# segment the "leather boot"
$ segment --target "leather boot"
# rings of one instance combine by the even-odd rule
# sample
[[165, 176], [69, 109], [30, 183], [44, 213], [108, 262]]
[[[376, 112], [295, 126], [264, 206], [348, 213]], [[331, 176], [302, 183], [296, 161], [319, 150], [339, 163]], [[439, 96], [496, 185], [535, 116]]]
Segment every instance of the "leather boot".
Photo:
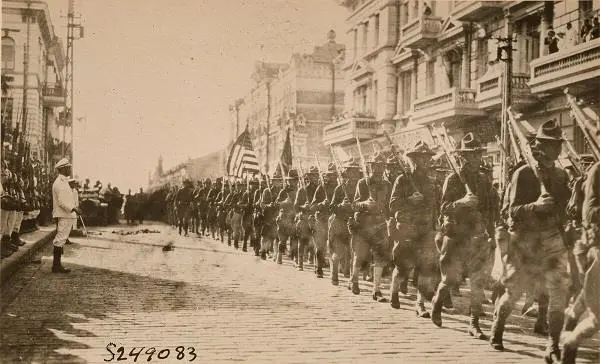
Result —
[[266, 251], [261, 251], [260, 254], [261, 260], [265, 260], [267, 259], [267, 255]]
[[11, 241], [13, 244], [14, 245], [18, 246], [22, 246], [26, 244], [26, 242], [20, 239], [20, 237], [19, 233], [15, 232], [14, 231], [11, 235]]
[[564, 321], [564, 313], [559, 311], [555, 311], [548, 314], [548, 321], [549, 341], [545, 353], [544, 358], [547, 364], [560, 363], [561, 355], [559, 343], [560, 337], [561, 332]]
[[53, 261], [52, 272], [55, 273], [69, 273], [71, 269], [67, 269], [62, 266], [61, 262], [61, 258], [63, 251], [62, 247], [56, 247], [56, 245], [53, 249]]
[[399, 296], [398, 292], [392, 292], [390, 302], [391, 307], [395, 309], [399, 309], [400, 307]]
[[432, 304], [431, 320], [436, 326], [441, 327], [442, 325], [442, 315], [441, 317], [443, 303], [446, 299], [449, 294], [448, 286], [444, 286], [440, 285], [435, 296], [433, 297]]
[[316, 253], [316, 274], [317, 278], [323, 278], [323, 272], [324, 260], [322, 251], [318, 250]]
[[548, 325], [547, 321], [548, 317], [548, 303], [549, 297], [545, 294], [541, 294], [538, 300], [538, 315], [536, 319], [536, 322], [534, 326], [534, 333], [545, 337], [548, 336]]
[[358, 282], [352, 282], [352, 293], [356, 295], [358, 295], [360, 294], [360, 290]]
[[243, 252], [247, 252], [247, 241], [245, 240], [243, 241], [242, 250]]
[[383, 303], [387, 302], [387, 300], [383, 295], [381, 292], [381, 291], [378, 290], [374, 292], [372, 296], [373, 300], [377, 301], [378, 302]]
[[0, 241], [0, 249], [1, 257], [4, 258], [8, 257], [13, 254], [14, 251], [9, 248], [7, 243], [6, 243], [3, 238], [1, 243]]
[[490, 344], [493, 349], [500, 351], [504, 351], [503, 340], [503, 336], [506, 320], [510, 313], [505, 307], [496, 307], [494, 311], [494, 315], [491, 330], [492, 335], [490, 339]]
[[403, 277], [401, 283], [400, 281], [400, 285], [399, 289], [400, 291], [403, 295], [407, 295], [408, 293], [408, 279], [407, 277]]
[[471, 313], [470, 317], [470, 321], [468, 331], [469, 335], [477, 339], [483, 340], [487, 340], [490, 338], [482, 332], [479, 325], [479, 314], [475, 314]]
[[239, 244], [237, 240], [234, 240], [234, 244], [233, 245], [235, 249], [239, 249]]
[[339, 264], [338, 262], [334, 262], [332, 258], [330, 263], [332, 268], [331, 271], [331, 281], [334, 286], [337, 286], [339, 283], [338, 274], [339, 276]]

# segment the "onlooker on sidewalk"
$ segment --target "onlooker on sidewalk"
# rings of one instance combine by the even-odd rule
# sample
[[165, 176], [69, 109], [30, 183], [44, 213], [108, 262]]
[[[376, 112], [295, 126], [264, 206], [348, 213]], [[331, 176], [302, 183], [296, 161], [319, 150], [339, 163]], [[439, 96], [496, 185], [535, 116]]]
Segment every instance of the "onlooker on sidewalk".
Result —
[[69, 176], [71, 173], [71, 164], [65, 157], [55, 165], [58, 175], [52, 186], [53, 206], [53, 217], [57, 219], [57, 231], [56, 236], [53, 242], [53, 260], [52, 273], [67, 273], [71, 270], [63, 267], [61, 263], [61, 257], [63, 253], [63, 247], [67, 240], [76, 220], [79, 210], [75, 203], [73, 191], [69, 184]]

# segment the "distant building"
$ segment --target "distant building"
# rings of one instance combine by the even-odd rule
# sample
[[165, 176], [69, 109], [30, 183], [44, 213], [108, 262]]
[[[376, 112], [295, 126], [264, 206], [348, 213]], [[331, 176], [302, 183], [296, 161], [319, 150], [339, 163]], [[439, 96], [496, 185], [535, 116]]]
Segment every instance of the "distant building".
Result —
[[[59, 137], [58, 122], [59, 110], [65, 107], [63, 71], [65, 63], [64, 49], [55, 32], [46, 1], [31, 1], [29, 9], [26, 1], [3, 0], [2, 8], [2, 77], [9, 87], [6, 93], [2, 94], [2, 124], [6, 132], [6, 139], [12, 141], [12, 130], [18, 125], [22, 134], [23, 120], [24, 70], [25, 48], [28, 42], [28, 72], [26, 91], [26, 121], [25, 140], [31, 144], [31, 152], [42, 161], [50, 163], [61, 155], [60, 146], [55, 143]], [[29, 43], [27, 39], [27, 19], [29, 19]]]
[[[600, 40], [589, 36], [585, 39], [577, 39], [586, 18], [591, 22], [600, 15], [599, 1], [435, 1], [413, 0], [346, 0], [340, 2], [349, 12], [346, 25], [349, 50], [345, 58], [345, 115], [324, 128], [324, 143], [345, 146], [354, 144], [356, 135], [362, 140], [381, 138], [385, 130], [404, 148], [421, 138], [430, 139], [426, 126], [444, 123], [456, 141], [467, 132], [475, 132], [488, 146], [488, 156], [497, 164], [500, 153], [494, 137], [500, 134], [503, 62], [498, 60], [498, 37], [513, 36], [511, 109], [520, 111], [534, 129], [547, 120], [556, 118], [564, 128], [567, 137], [581, 153], [585, 147], [580, 131], [573, 126], [563, 91], [566, 86], [577, 96], [597, 105], [600, 100]], [[553, 29], [558, 37], [558, 51], [551, 53], [546, 40]], [[571, 33], [566, 29], [569, 22], [572, 27]], [[510, 34], [505, 30], [508, 23], [511, 28]]]
[[166, 171], [164, 169], [162, 155], [159, 159], [155, 170], [151, 175], [148, 184], [148, 191], [152, 191], [167, 185], [174, 186], [181, 186], [184, 180], [189, 179], [195, 182], [204, 180], [209, 177], [212, 181], [219, 177], [223, 177], [225, 173], [225, 150], [220, 150], [201, 157], [190, 159]]
[[315, 155], [324, 163], [329, 160], [329, 153], [323, 144], [323, 127], [329, 123], [332, 118], [343, 110], [344, 88], [342, 71], [337, 63], [343, 54], [345, 46], [336, 42], [336, 33], [330, 30], [326, 44], [315, 47], [311, 54], [293, 54], [288, 63], [256, 62], [252, 78], [255, 86], [231, 107], [232, 115], [231, 121], [232, 141], [247, 127], [251, 135], [254, 148], [257, 152], [261, 170], [272, 174], [277, 166], [288, 130], [289, 128], [294, 164], [306, 167], [315, 163]]

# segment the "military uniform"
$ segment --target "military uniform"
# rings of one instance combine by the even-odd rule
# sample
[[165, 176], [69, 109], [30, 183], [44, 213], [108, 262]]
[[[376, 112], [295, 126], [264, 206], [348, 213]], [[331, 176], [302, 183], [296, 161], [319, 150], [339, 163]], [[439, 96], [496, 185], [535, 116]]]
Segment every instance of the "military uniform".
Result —
[[[291, 169], [288, 173], [288, 184], [279, 193], [276, 202], [280, 208], [277, 218], [276, 216], [277, 233], [279, 241], [278, 246], [275, 252], [274, 260], [279, 264], [282, 264], [282, 259], [286, 249], [287, 240], [289, 239], [291, 249], [297, 248], [298, 241], [294, 220], [296, 211], [294, 201], [296, 201], [298, 174], [295, 169]], [[301, 259], [298, 267], [302, 267]]]
[[192, 207], [194, 200], [193, 190], [191, 181], [186, 180], [183, 187], [179, 190], [176, 196], [176, 201], [178, 222], [178, 226], [179, 234], [181, 235], [183, 229], [185, 237], [187, 236], [189, 227], [190, 220]]
[[390, 213], [395, 214], [389, 226], [390, 236], [394, 242], [392, 254], [394, 265], [391, 287], [391, 304], [393, 308], [399, 308], [400, 304], [398, 294], [400, 290], [400, 285], [411, 268], [420, 274], [416, 306], [417, 315], [424, 318], [430, 317], [424, 306], [424, 298], [431, 299], [439, 281], [438, 254], [434, 243], [435, 229], [435, 217], [439, 208], [440, 191], [435, 180], [429, 177], [428, 172], [425, 166], [429, 158], [434, 154], [425, 142], [418, 142], [406, 155], [417, 160], [416, 169], [412, 172], [399, 175], [393, 185], [390, 201]]
[[264, 261], [271, 250], [277, 251], [279, 247], [274, 247], [273, 245], [277, 236], [277, 226], [276, 219], [278, 216], [279, 206], [277, 202], [277, 197], [280, 191], [280, 185], [282, 180], [281, 175], [274, 174], [270, 188], [266, 188], [262, 193], [260, 201], [260, 205], [262, 217], [262, 222], [260, 232], [260, 256]]
[[243, 245], [242, 249], [245, 253], [247, 250], [247, 246], [248, 240], [252, 238], [253, 224], [253, 220], [255, 196], [258, 189], [258, 180], [255, 179], [250, 182], [250, 184], [248, 188], [242, 195], [239, 202], [242, 214], [242, 219], [241, 223], [243, 232]]
[[204, 182], [204, 185], [200, 189], [197, 196], [198, 211], [200, 220], [201, 234], [204, 235], [208, 232], [208, 214], [209, 210], [208, 201], [207, 197], [210, 190], [211, 180], [207, 178]]
[[479, 317], [482, 311], [482, 303], [485, 298], [483, 287], [488, 278], [491, 268], [492, 245], [487, 241], [494, 231], [493, 217], [494, 211], [493, 187], [487, 176], [481, 172], [479, 168], [481, 156], [483, 149], [471, 133], [467, 133], [463, 138], [457, 151], [461, 154], [461, 158], [471, 158], [463, 166], [460, 172], [473, 195], [467, 193], [467, 189], [460, 176], [455, 173], [450, 174], [446, 179], [442, 191], [440, 223], [442, 234], [442, 239], [436, 242], [440, 255], [441, 282], [433, 299], [431, 319], [436, 326], [442, 326], [441, 308], [450, 293], [450, 288], [457, 285], [462, 280], [463, 274], [467, 273], [469, 277], [470, 289], [470, 322], [468, 332], [471, 336], [481, 339], [487, 339], [479, 327]]
[[[222, 178], [217, 178], [216, 182], [212, 185], [208, 193], [207, 199], [208, 205], [208, 209], [207, 220], [210, 233], [213, 239], [218, 233], [218, 221], [217, 217], [219, 209], [220, 196], [224, 187], [222, 180]], [[220, 240], [223, 241], [223, 239]]]
[[387, 233], [386, 219], [389, 215], [389, 208], [388, 203], [392, 185], [383, 178], [383, 171], [385, 160], [380, 154], [375, 154], [370, 161], [373, 170], [379, 169], [378, 173], [374, 172], [358, 181], [353, 206], [355, 213], [354, 218], [349, 221], [349, 228], [352, 237], [351, 241], [353, 252], [353, 265], [351, 281], [352, 285], [352, 291], [355, 295], [360, 293], [358, 282], [360, 268], [369, 257], [369, 253], [372, 251], [374, 263], [373, 276], [373, 299], [382, 302], [386, 301], [380, 291], [380, 286], [383, 269], [390, 260], [390, 248]]
[[[304, 177], [308, 182], [305, 186], [298, 189], [294, 205], [297, 212], [295, 226], [296, 233], [298, 238], [297, 245], [291, 247], [290, 258], [296, 260], [300, 270], [303, 269], [303, 264], [306, 248], [312, 249], [310, 245], [315, 227], [314, 221], [312, 221], [310, 204], [314, 197], [317, 188], [318, 170], [316, 167], [311, 167]], [[309, 254], [310, 259], [314, 258], [314, 254]], [[315, 274], [318, 267], [315, 263]]]
[[356, 191], [356, 185], [360, 177], [360, 170], [358, 165], [350, 161], [344, 165], [342, 175], [345, 180], [339, 182], [335, 189], [331, 198], [330, 209], [332, 213], [329, 218], [328, 233], [328, 247], [331, 264], [331, 280], [333, 285], [339, 285], [338, 275], [340, 262], [343, 262], [343, 273], [348, 277], [350, 273], [350, 236], [347, 226], [348, 221], [353, 214], [351, 202]]
[[[569, 278], [567, 271], [568, 255], [562, 236], [565, 210], [570, 194], [566, 172], [553, 165], [560, 152], [562, 133], [559, 126], [552, 120], [541, 125], [536, 136], [536, 150], [540, 151], [537, 158], [545, 158], [545, 163], [539, 162], [536, 167], [543, 181], [538, 181], [530, 166], [521, 166], [512, 176], [508, 210], [510, 218], [509, 230], [512, 236], [507, 255], [506, 274], [503, 282], [506, 288], [504, 293], [497, 303], [494, 311], [491, 344], [495, 350], [503, 350], [502, 338], [505, 323], [516, 302], [524, 291], [541, 287], [549, 294], [548, 313], [549, 342], [546, 353], [546, 360], [552, 362], [552, 358], [560, 356], [558, 343], [564, 317], [564, 311], [568, 294]], [[548, 195], [541, 195], [541, 182], [547, 189]]]
[[314, 233], [313, 238], [315, 254], [315, 272], [318, 278], [322, 278], [328, 239], [328, 222], [330, 214], [330, 202], [333, 197], [334, 191], [336, 187], [336, 168], [333, 163], [328, 166], [328, 171], [322, 175], [326, 185], [321, 184], [317, 187], [313, 196], [310, 210], [315, 212], [311, 217], [314, 225], [313, 229]]
[[[600, 290], [599, 286], [600, 272], [600, 162], [596, 162], [587, 172], [587, 177], [583, 186], [584, 197], [581, 204], [582, 230], [582, 237], [576, 246], [577, 263], [582, 283], [582, 289], [572, 306], [566, 310], [565, 323], [561, 339], [563, 346], [563, 363], [568, 364], [575, 363], [577, 348], [582, 340], [591, 336], [600, 329]], [[579, 321], [582, 316], [589, 309], [589, 315], [581, 321]]]

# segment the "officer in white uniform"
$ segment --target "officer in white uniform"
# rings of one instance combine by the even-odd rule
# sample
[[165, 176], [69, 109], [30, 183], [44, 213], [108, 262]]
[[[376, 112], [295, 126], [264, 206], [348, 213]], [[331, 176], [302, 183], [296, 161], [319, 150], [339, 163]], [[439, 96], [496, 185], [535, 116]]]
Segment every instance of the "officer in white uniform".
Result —
[[58, 175], [52, 186], [53, 204], [53, 218], [57, 218], [57, 232], [53, 242], [54, 247], [53, 254], [53, 260], [52, 273], [67, 273], [71, 270], [63, 267], [61, 263], [61, 257], [63, 253], [63, 246], [67, 240], [76, 220], [79, 210], [75, 202], [73, 191], [69, 184], [71, 169], [71, 164], [65, 157], [55, 165]]

